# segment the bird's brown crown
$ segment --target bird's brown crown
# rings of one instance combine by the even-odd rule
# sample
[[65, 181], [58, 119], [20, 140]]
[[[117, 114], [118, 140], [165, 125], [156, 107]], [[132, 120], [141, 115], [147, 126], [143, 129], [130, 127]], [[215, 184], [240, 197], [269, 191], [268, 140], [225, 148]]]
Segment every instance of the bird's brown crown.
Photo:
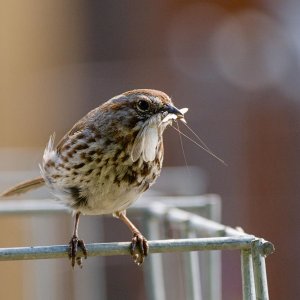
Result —
[[123, 93], [123, 95], [127, 96], [138, 95], [136, 96], [141, 95], [157, 97], [161, 100], [163, 104], [168, 104], [172, 102], [169, 96], [165, 93], [161, 91], [153, 89], [135, 89]]

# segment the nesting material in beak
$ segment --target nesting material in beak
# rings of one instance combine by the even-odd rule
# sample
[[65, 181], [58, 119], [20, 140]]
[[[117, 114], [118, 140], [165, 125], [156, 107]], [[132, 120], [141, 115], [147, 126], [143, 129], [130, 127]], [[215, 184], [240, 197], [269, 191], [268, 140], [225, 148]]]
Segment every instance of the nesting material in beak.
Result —
[[185, 123], [186, 123], [186, 120], [184, 119], [184, 115], [188, 110], [188, 108], [176, 109], [178, 108], [172, 107], [173, 109], [168, 110], [169, 113], [164, 118], [162, 121], [162, 123], [168, 122], [170, 120], [174, 120], [178, 119]]

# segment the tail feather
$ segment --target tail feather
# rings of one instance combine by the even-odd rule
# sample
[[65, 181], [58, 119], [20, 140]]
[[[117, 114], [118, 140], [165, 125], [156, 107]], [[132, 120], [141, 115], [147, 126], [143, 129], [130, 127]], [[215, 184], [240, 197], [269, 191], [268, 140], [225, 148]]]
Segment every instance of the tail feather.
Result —
[[12, 187], [6, 191], [1, 194], [0, 193], [0, 197], [7, 197], [16, 195], [20, 194], [25, 193], [30, 190], [32, 190], [43, 186], [45, 183], [44, 179], [41, 177], [39, 177], [34, 179], [22, 182], [17, 185]]

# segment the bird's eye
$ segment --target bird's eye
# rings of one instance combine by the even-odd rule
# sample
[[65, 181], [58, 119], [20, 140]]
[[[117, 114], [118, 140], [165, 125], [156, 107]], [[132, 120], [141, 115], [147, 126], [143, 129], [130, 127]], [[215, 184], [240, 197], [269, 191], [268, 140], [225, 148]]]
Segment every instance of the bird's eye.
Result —
[[145, 100], [139, 100], [137, 104], [137, 107], [140, 111], [145, 112], [149, 110], [150, 106], [149, 102]]

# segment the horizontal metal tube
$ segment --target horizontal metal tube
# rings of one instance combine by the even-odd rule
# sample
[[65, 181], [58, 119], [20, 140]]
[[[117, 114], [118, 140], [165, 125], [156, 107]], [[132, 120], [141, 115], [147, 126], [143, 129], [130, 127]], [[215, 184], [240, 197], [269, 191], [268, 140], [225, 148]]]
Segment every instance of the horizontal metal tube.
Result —
[[[190, 251], [221, 250], [250, 249], [253, 238], [251, 237], [241, 237], [237, 238], [227, 237], [222, 237], [220, 238], [205, 238], [185, 239], [149, 241], [149, 253], [156, 253], [179, 252]], [[60, 258], [67, 257], [68, 246], [64, 245], [56, 245], [52, 246], [21, 247], [17, 248], [0, 248], [0, 261], [17, 260], [50, 259], [53, 258]], [[86, 247], [88, 252], [88, 256], [103, 256], [124, 255], [128, 255], [130, 243], [128, 242], [122, 242], [120, 243], [103, 243], [87, 244]], [[82, 252], [80, 250], [78, 254], [82, 256]]]
[[[53, 199], [8, 199], [2, 198], [4, 199], [0, 199], [0, 215], [22, 214], [49, 213], [53, 213], [62, 212], [60, 213], [71, 212], [68, 208], [61, 203]], [[211, 194], [200, 196], [174, 197], [169, 197], [145, 196], [131, 206], [129, 210], [131, 214], [141, 213], [141, 211], [147, 211], [149, 207], [149, 203], [157, 203], [158, 200], [162, 202], [164, 206], [168, 207], [189, 208], [198, 208], [205, 207], [214, 203], [220, 201], [219, 196]]]
[[[196, 214], [177, 208], [175, 208], [163, 202], [158, 202], [151, 198], [148, 198], [153, 200], [145, 202], [148, 205], [143, 205], [143, 200], [140, 204], [132, 206], [128, 210], [128, 215], [144, 213], [149, 214], [150, 217], [163, 218], [169, 222], [180, 223], [186, 222], [188, 224], [189, 228], [201, 233], [206, 236], [217, 236], [221, 237], [230, 236], [250, 236], [243, 232], [202, 217]], [[12, 200], [0, 202], [0, 215], [23, 214], [21, 215], [39, 213], [37, 214], [62, 213], [71, 212], [68, 208], [52, 200], [40, 199], [42, 200]], [[205, 204], [205, 198], [202, 198], [202, 204]], [[184, 200], [179, 202], [184, 203]]]

